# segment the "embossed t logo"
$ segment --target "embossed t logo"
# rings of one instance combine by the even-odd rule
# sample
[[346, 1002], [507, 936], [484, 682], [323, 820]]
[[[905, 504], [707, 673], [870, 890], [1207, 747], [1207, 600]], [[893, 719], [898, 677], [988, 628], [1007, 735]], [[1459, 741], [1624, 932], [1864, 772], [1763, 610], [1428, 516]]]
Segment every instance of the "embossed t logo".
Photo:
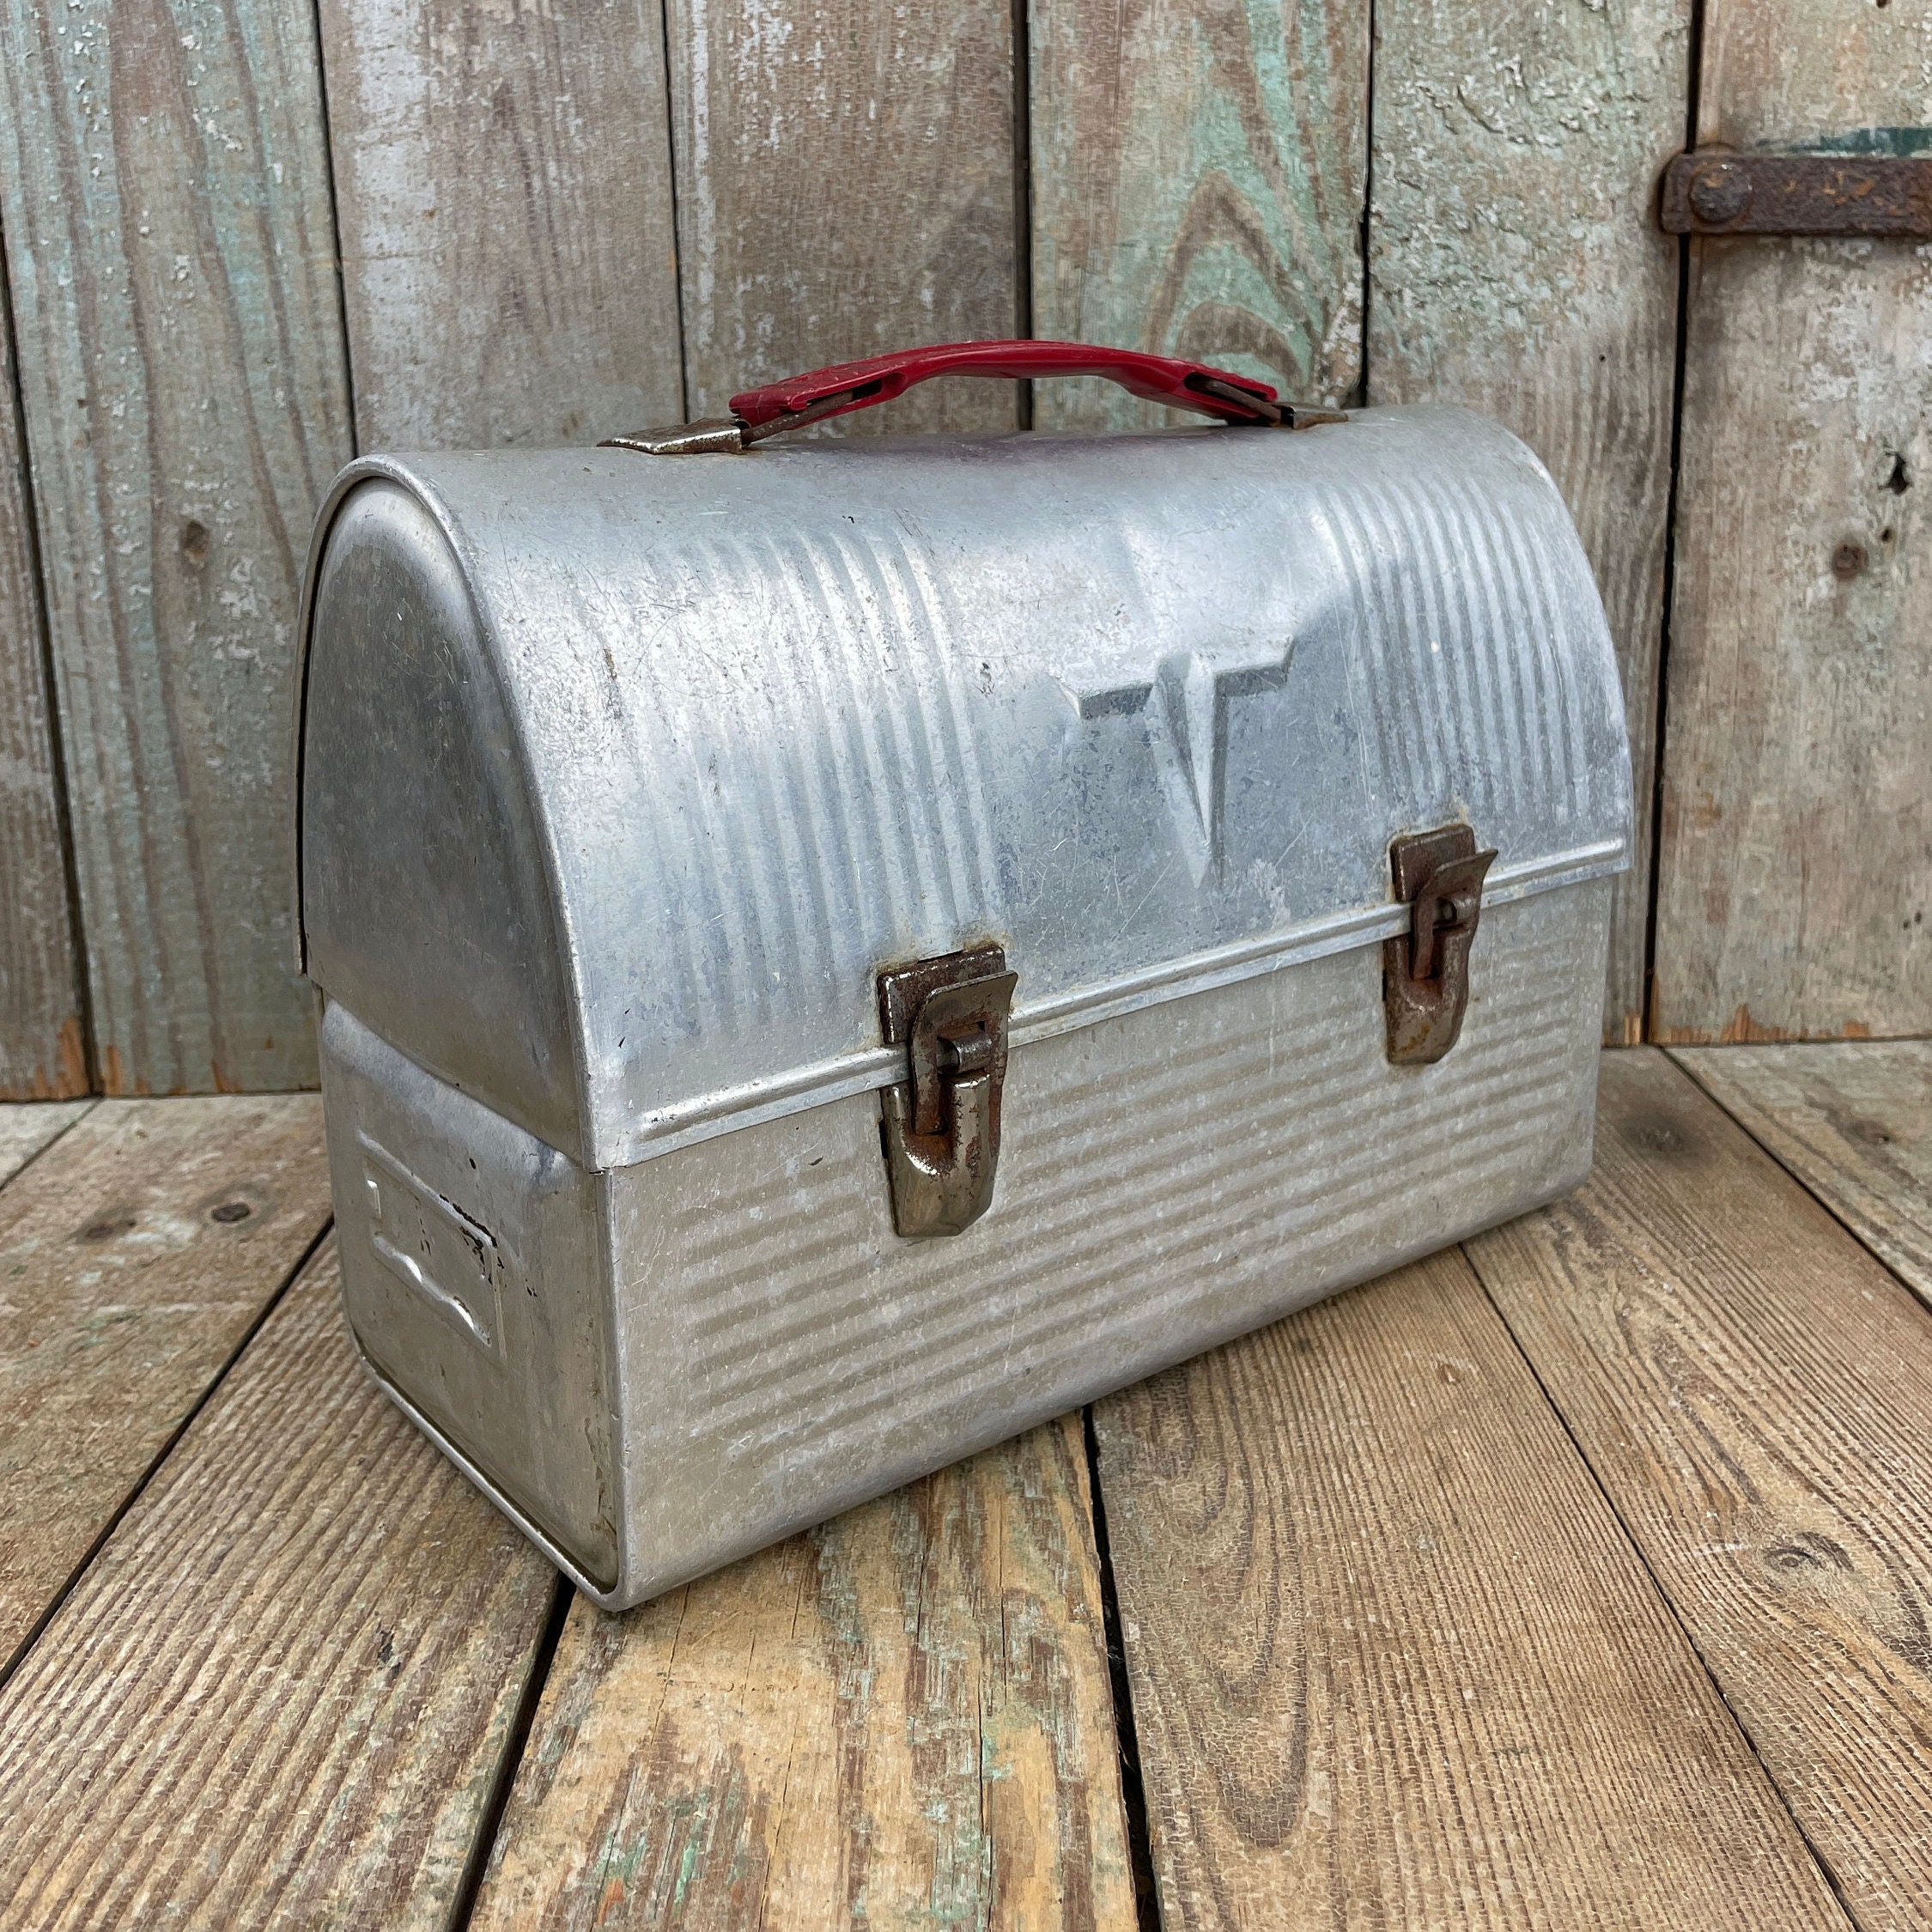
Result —
[[1240, 696], [1281, 687], [1288, 673], [1295, 646], [1292, 639], [1262, 656], [1250, 645], [1182, 651], [1159, 660], [1151, 678], [1078, 694], [1077, 702], [1083, 719], [1133, 713], [1144, 716], [1148, 744], [1196, 886], [1223, 859], [1226, 748], [1230, 703]]

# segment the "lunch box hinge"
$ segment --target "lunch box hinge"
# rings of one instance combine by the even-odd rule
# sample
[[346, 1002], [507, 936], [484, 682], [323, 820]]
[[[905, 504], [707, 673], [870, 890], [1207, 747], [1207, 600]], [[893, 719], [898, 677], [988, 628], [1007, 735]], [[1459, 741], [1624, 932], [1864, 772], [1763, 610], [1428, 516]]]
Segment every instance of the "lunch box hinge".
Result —
[[1394, 1065], [1423, 1065], [1442, 1060], [1458, 1039], [1467, 1001], [1469, 950], [1479, 924], [1483, 883], [1496, 851], [1478, 851], [1473, 828], [1456, 823], [1394, 839], [1389, 852], [1395, 898], [1412, 908], [1408, 931], [1384, 942], [1383, 975], [1388, 1060]]
[[998, 1161], [1007, 1024], [1017, 975], [1006, 970], [1003, 948], [990, 945], [880, 972], [878, 990], [884, 1042], [908, 1048], [909, 1078], [882, 1091], [882, 1135], [896, 1231], [908, 1239], [960, 1233], [981, 1216], [991, 1202]]

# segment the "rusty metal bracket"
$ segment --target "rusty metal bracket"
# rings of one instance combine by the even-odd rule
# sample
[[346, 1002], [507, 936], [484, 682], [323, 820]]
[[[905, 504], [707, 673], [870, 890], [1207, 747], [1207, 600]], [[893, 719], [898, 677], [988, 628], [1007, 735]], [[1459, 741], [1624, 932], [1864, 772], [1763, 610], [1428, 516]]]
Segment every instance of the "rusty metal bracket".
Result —
[[699, 420], [690, 423], [666, 425], [604, 439], [598, 447], [623, 448], [656, 455], [740, 453], [767, 438], [805, 426], [841, 411], [861, 392], [854, 390], [822, 398], [807, 407], [753, 426], [734, 416]]
[[698, 454], [739, 453], [744, 449], [744, 425], [733, 418], [713, 418], [681, 424], [665, 425], [604, 439], [598, 447], [627, 449], [655, 455]]
[[1258, 425], [1290, 429], [1304, 429], [1325, 424], [1345, 424], [1350, 420], [1344, 411], [1278, 401], [1264, 402], [1249, 392], [1210, 376], [1190, 377], [1188, 386], [1200, 392], [1242, 404], [1255, 411]]
[[908, 1239], [960, 1233], [986, 1212], [993, 1194], [998, 1160], [1008, 1017], [1018, 976], [1005, 970], [1003, 949], [991, 945], [881, 972], [877, 984], [885, 1044], [908, 1048], [909, 1079], [882, 1092], [882, 1135], [896, 1232]]
[[1473, 828], [1458, 823], [1423, 833], [1398, 836], [1389, 846], [1394, 896], [1412, 908], [1409, 931], [1384, 942], [1383, 974], [1388, 1059], [1395, 1065], [1428, 1065], [1442, 1059], [1455, 1045], [1467, 1007], [1468, 955], [1479, 924], [1483, 883], [1496, 851], [1477, 851]]
[[1660, 222], [1672, 234], [1932, 238], [1932, 157], [1820, 155], [1702, 149], [1679, 155], [1666, 167], [1661, 190]]

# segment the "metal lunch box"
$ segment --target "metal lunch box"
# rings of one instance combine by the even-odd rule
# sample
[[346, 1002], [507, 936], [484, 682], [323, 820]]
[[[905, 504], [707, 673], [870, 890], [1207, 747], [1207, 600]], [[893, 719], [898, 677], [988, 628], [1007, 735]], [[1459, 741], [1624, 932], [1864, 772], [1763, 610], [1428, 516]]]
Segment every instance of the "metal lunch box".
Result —
[[[733, 417], [577, 449], [365, 457], [343, 472], [319, 517], [303, 617], [296, 863], [302, 963], [323, 994], [322, 1066], [345, 1303], [358, 1346], [388, 1394], [600, 1605], [626, 1607], [977, 1449], [1562, 1193], [1589, 1170], [1612, 880], [1631, 853], [1631, 775], [1613, 647], [1585, 557], [1556, 488], [1530, 451], [1491, 421], [1447, 407], [1296, 413], [1249, 379], [1157, 357], [1030, 343], [959, 345], [835, 369], [733, 398]], [[889, 396], [936, 370], [1042, 375], [1075, 368], [1223, 420], [1163, 433], [763, 443], [768, 434]]]

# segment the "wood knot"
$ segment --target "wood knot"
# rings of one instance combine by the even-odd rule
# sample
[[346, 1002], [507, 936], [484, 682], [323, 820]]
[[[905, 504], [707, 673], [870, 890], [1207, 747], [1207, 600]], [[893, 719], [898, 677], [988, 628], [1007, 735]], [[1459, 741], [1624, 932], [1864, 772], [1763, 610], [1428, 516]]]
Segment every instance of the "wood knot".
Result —
[[1834, 1539], [1818, 1532], [1801, 1532], [1788, 1541], [1768, 1547], [1764, 1557], [1767, 1566], [1783, 1575], [1796, 1577], [1830, 1568], [1850, 1573], [1853, 1567], [1850, 1554]]

